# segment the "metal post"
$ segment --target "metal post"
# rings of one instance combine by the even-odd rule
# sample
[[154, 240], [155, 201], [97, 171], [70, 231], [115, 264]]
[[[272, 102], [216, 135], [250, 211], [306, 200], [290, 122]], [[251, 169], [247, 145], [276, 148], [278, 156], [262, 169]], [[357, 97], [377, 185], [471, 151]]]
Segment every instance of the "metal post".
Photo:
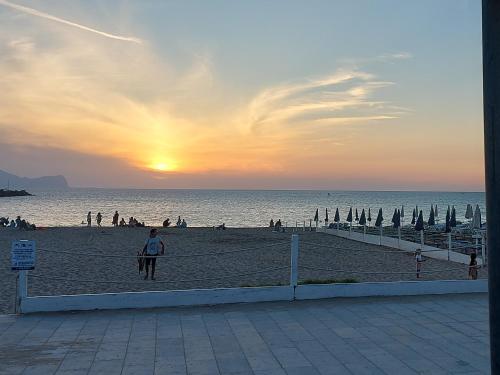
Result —
[[486, 247], [484, 235], [481, 232], [481, 249], [483, 260], [482, 258], [483, 263], [483, 267], [486, 266], [487, 262]]
[[401, 236], [401, 227], [398, 227], [398, 248], [402, 247], [400, 246]]
[[27, 297], [27, 272], [26, 270], [22, 270], [18, 272], [17, 294], [18, 298], [16, 302], [17, 306], [17, 310], [18, 312], [22, 312], [21, 307], [21, 301]]
[[448, 262], [450, 259], [450, 253], [452, 249], [452, 239], [451, 232], [449, 232], [448, 235]]
[[297, 286], [298, 276], [298, 264], [299, 242], [299, 238], [298, 234], [293, 234], [291, 237], [291, 255], [290, 282], [290, 286], [295, 288]]
[[500, 176], [500, 46], [498, 42], [500, 38], [500, 0], [482, 0], [483, 66], [483, 94], [484, 116], [485, 172], [487, 230], [488, 268], [489, 304], [491, 373], [495, 375], [500, 374], [500, 234]]
[[382, 243], [383, 229], [383, 225], [381, 224], [379, 228], [379, 244], [381, 247]]

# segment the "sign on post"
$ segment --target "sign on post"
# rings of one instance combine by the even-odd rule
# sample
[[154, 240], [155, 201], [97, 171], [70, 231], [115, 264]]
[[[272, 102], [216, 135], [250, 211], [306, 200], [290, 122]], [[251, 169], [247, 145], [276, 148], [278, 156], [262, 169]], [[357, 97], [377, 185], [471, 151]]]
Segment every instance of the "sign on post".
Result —
[[29, 240], [12, 240], [11, 255], [11, 270], [32, 270], [35, 268], [36, 252], [36, 246], [35, 241]]

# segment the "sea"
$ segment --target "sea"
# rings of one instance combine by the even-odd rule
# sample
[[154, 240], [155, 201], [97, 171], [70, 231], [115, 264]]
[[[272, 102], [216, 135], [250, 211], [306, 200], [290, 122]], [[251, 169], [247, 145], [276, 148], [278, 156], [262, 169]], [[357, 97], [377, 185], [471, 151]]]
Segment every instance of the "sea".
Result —
[[347, 191], [303, 190], [217, 190], [123, 189], [73, 188], [65, 190], [32, 191], [33, 196], [0, 198], [0, 217], [14, 218], [18, 215], [39, 226], [80, 226], [86, 224], [86, 214], [91, 210], [93, 220], [99, 211], [103, 217], [102, 225], [110, 226], [115, 209], [128, 222], [129, 217], [134, 217], [141, 222], [151, 226], [160, 225], [166, 218], [175, 223], [179, 216], [187, 222], [188, 226], [201, 227], [212, 227], [224, 223], [229, 227], [261, 227], [269, 225], [271, 218], [275, 221], [279, 219], [289, 227], [309, 225], [318, 208], [320, 221], [324, 222], [327, 208], [330, 222], [334, 219], [335, 209], [339, 209], [341, 220], [345, 221], [350, 207], [358, 211], [371, 209], [373, 221], [380, 207], [383, 211], [384, 221], [389, 226], [395, 208], [404, 208], [406, 224], [411, 221], [412, 211], [416, 206], [423, 211], [424, 219], [429, 216], [431, 205], [438, 205], [438, 218], [444, 219], [448, 206], [455, 206], [458, 220], [465, 220], [466, 204], [479, 205], [485, 221], [485, 192], [425, 192], [391, 191]]

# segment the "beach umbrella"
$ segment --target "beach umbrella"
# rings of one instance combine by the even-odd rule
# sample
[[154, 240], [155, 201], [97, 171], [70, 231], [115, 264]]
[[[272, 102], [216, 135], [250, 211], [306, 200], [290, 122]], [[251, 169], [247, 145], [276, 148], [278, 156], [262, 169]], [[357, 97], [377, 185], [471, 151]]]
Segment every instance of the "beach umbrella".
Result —
[[405, 217], [404, 209], [404, 205], [403, 205], [400, 212], [400, 217], [403, 218]]
[[467, 205], [465, 216], [466, 219], [472, 219], [474, 215], [472, 207], [472, 205], [468, 204]]
[[317, 208], [313, 221], [314, 220], [316, 222], [318, 222], [319, 218], [319, 213]]
[[380, 208], [376, 219], [375, 226], [377, 227], [381, 227], [382, 225], [383, 219], [384, 221], [382, 214], [382, 208]]
[[334, 222], [338, 223], [340, 221], [340, 217], [338, 208], [337, 207], [334, 218]]
[[430, 226], [435, 225], [435, 215], [433, 206], [431, 204], [430, 216], [429, 214], [428, 225]]
[[355, 212], [355, 221], [359, 221], [358, 211], [356, 207]]
[[454, 206], [452, 206], [451, 213], [450, 223], [450, 227], [455, 227], [457, 226], [456, 217], [456, 211]]
[[472, 224], [472, 228], [475, 229], [481, 229], [481, 213], [480, 209], [478, 205], [476, 205], [476, 206], [473, 217]]
[[424, 212], [420, 211], [416, 222], [415, 229], [417, 231], [422, 231], [424, 228], [423, 213]]
[[362, 209], [361, 215], [359, 219], [359, 224], [365, 226], [367, 221], [366, 218], [365, 211], [366, 210]]
[[448, 208], [446, 215], [446, 220], [445, 233], [449, 233], [451, 232], [450, 219], [450, 209]]
[[412, 214], [412, 219], [411, 224], [414, 225], [415, 225], [416, 221], [416, 212], [414, 208]]
[[348, 214], [347, 218], [347, 222], [348, 222], [352, 223], [353, 219], [352, 211], [352, 207], [351, 207]]
[[372, 221], [371, 215], [371, 211], [369, 207], [368, 211], [368, 215], [367, 219], [369, 223]]
[[395, 208], [391, 221], [393, 223], [395, 223], [396, 218], [397, 214], [397, 209]]
[[397, 229], [398, 228], [401, 226], [401, 214], [400, 210], [397, 210], [393, 219], [393, 227]]

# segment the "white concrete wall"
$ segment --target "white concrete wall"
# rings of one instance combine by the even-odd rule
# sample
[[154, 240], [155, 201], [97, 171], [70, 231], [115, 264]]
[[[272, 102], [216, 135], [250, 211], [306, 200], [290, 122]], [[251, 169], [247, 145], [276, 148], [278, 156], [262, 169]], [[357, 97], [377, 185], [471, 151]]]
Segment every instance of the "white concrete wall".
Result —
[[336, 284], [320, 284], [300, 285], [295, 288], [295, 299], [300, 300], [342, 297], [390, 296], [421, 295], [449, 294], [464, 293], [486, 293], [488, 290], [488, 284], [487, 280], [482, 279], [480, 280], [448, 280], [426, 281], [375, 282]]
[[[421, 244], [396, 238], [384, 236], [372, 235], [355, 232], [333, 229], [319, 228], [318, 232], [336, 236], [360, 242], [379, 245], [402, 250], [402, 251], [414, 253], [417, 248], [422, 248]], [[448, 250], [445, 250], [426, 245], [422, 249], [424, 256], [435, 259], [448, 260]], [[463, 264], [469, 264], [470, 258], [469, 256], [455, 251], [449, 251], [450, 261]], [[482, 258], [477, 258], [478, 265], [482, 265]]]
[[201, 289], [166, 291], [136, 292], [71, 295], [26, 297], [22, 299], [20, 308], [22, 313], [58, 311], [106, 309], [143, 308], [225, 304], [232, 303], [275, 301], [282, 301], [293, 300], [293, 288], [289, 286], [277, 286], [275, 287], [225, 288], [213, 289]]

